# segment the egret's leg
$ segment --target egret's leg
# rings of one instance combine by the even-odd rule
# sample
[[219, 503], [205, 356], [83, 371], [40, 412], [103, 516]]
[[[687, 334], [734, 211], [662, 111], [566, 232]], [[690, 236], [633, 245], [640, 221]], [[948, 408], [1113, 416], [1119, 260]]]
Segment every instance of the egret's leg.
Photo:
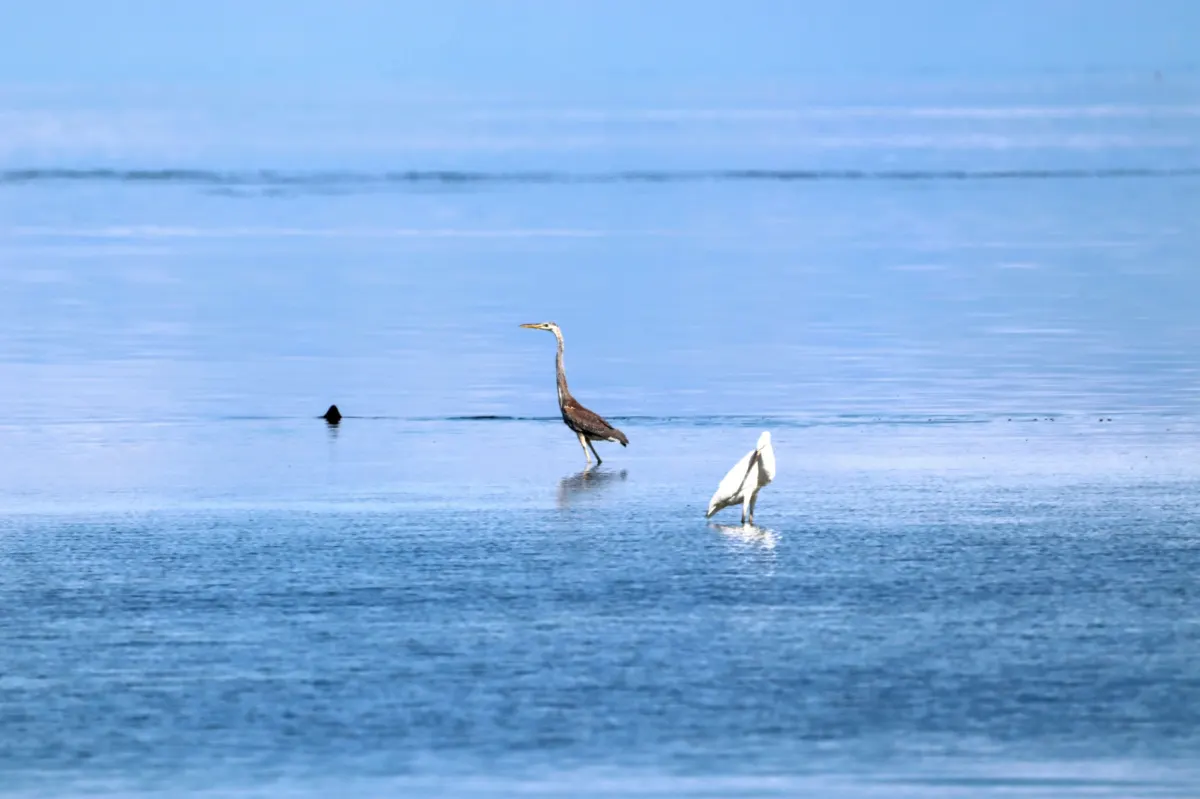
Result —
[[583, 449], [589, 466], [591, 465], [591, 457], [589, 453], [586, 438], [583, 433], [576, 433], [580, 444]]
[[757, 497], [758, 490], [754, 490], [751, 495], [749, 505], [749, 523], [753, 526], [753, 516], [755, 508]]
[[602, 460], [598, 453], [594, 448], [594, 444], [589, 440], [585, 438], [584, 440], [587, 441], [588, 446], [596, 458], [596, 465], [599, 466], [602, 462]]
[[742, 517], [742, 525], [753, 524], [753, 515], [754, 493], [748, 490], [743, 498]]

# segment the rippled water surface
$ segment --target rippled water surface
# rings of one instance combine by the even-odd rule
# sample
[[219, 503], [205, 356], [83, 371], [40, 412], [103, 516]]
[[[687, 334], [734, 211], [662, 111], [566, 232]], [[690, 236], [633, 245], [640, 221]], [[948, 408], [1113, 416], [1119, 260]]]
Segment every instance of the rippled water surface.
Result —
[[[21, 152], [0, 165], [0, 795], [922, 796], [1200, 796], [1200, 343], [1200, 96], [1188, 86], [1029, 86], [856, 88], [844, 102], [805, 95], [602, 106], [499, 102], [328, 108], [241, 115], [234, 99], [196, 114], [152, 97], [163, 141], [186, 123], [202, 143], [170, 155], [156, 138], [49, 162]], [[758, 529], [706, 524], [702, 512], [718, 480], [764, 429], [773, 433], [780, 472], [758, 501]], [[550, 318], [562, 325], [573, 392], [629, 435], [629, 449], [599, 443], [604, 466], [584, 473], [580, 447], [555, 414], [552, 336], [516, 325]], [[9, 96], [11, 124], [40, 112]], [[334, 428], [317, 418], [334, 401], [347, 418]]]

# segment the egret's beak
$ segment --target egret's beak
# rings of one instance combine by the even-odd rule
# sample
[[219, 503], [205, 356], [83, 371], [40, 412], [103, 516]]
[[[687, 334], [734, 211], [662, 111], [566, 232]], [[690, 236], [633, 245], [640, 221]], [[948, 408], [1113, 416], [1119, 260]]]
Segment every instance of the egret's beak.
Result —
[[525, 323], [519, 325], [519, 327], [532, 329], [537, 327], [537, 323]]

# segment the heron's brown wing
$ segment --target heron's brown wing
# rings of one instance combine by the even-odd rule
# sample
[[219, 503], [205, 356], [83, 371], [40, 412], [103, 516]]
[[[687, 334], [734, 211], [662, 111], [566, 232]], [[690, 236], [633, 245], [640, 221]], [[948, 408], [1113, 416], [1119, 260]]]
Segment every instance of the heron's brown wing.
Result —
[[615, 438], [623, 444], [627, 444], [627, 439], [621, 431], [615, 428], [599, 415], [581, 405], [571, 397], [563, 405], [563, 413], [571, 423], [572, 427], [590, 437], [605, 439]]

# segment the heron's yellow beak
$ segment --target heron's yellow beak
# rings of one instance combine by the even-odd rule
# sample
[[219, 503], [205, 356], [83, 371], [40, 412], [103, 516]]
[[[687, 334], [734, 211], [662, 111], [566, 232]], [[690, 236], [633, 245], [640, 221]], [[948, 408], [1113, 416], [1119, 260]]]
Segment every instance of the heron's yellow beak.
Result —
[[541, 328], [539, 323], [526, 323], [519, 325], [522, 328], [537, 329]]

